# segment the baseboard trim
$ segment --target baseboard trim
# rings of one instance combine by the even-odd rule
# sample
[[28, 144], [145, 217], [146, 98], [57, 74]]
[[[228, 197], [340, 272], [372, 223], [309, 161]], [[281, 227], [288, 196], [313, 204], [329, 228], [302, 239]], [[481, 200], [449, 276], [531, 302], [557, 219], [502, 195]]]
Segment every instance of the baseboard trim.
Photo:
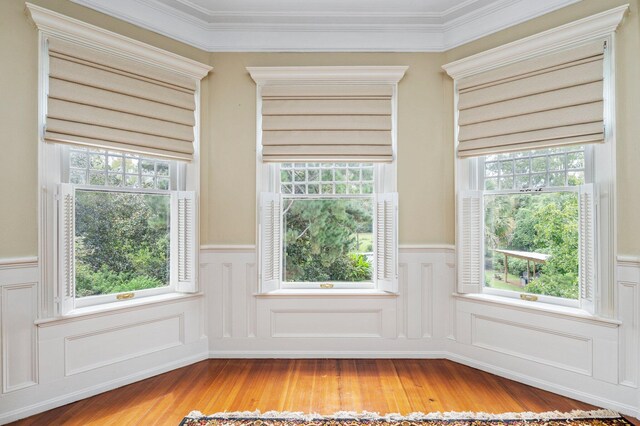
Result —
[[213, 359], [235, 358], [254, 359], [326, 359], [338, 358], [341, 359], [346, 358], [377, 359], [443, 359], [447, 358], [446, 353], [441, 351], [225, 351], [209, 351], [209, 357]]
[[534, 378], [530, 376], [518, 373], [475, 360], [467, 357], [447, 352], [445, 357], [451, 361], [487, 372], [502, 377], [567, 397], [591, 404], [596, 406], [614, 410], [624, 415], [640, 418], [640, 408], [636, 407], [632, 405], [622, 404], [612, 400], [576, 390], [572, 389], [546, 381]]
[[83, 389], [43, 401], [6, 413], [0, 414], [0, 424], [5, 424], [11, 422], [77, 401], [139, 381], [205, 360], [209, 358], [207, 352], [202, 352], [152, 368], [138, 372], [134, 374]]

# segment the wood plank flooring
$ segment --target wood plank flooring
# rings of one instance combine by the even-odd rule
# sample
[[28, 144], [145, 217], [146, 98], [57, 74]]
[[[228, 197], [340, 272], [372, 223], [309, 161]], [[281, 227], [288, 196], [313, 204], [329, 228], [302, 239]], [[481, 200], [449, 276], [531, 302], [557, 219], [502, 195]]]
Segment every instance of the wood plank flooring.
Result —
[[328, 414], [341, 410], [407, 414], [416, 411], [480, 411], [496, 413], [512, 411], [569, 411], [573, 409], [594, 409], [590, 405], [560, 396], [445, 360], [333, 359], [272, 360], [214, 359], [195, 364], [27, 418], [14, 425], [178, 425], [182, 418], [192, 410], [198, 410], [206, 414], [223, 411], [256, 410], [301, 411]]

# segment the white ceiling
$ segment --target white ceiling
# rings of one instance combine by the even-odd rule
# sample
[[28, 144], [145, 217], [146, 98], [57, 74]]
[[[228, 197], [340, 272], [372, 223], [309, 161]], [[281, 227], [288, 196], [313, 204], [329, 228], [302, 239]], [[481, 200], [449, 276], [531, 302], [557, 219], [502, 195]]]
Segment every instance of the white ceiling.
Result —
[[86, 6], [208, 51], [443, 51], [579, 1], [575, 0], [71, 0], [77, 3]]

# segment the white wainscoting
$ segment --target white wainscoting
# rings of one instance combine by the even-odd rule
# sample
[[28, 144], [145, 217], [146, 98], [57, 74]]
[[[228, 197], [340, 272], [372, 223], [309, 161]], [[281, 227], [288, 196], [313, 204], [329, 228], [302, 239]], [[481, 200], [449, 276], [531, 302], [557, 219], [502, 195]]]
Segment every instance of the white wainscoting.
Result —
[[205, 331], [204, 295], [196, 295], [150, 304], [43, 323], [36, 325], [37, 313], [39, 272], [36, 259], [0, 261], [1, 375], [0, 420], [2, 424], [202, 360], [208, 358], [208, 344]]
[[454, 296], [454, 253], [451, 247], [402, 247], [400, 251], [399, 294], [391, 296], [359, 295], [297, 295], [257, 296], [256, 252], [253, 246], [237, 247], [210, 247], [202, 251], [202, 280], [207, 296], [208, 328], [211, 357], [363, 357], [446, 358], [554, 392], [640, 417], [638, 384], [639, 349], [640, 263], [621, 262], [618, 268], [617, 309], [619, 321], [603, 321], [468, 298]]
[[37, 325], [38, 266], [34, 259], [0, 261], [1, 374], [0, 423], [11, 421], [210, 357], [363, 357], [446, 358], [544, 389], [638, 417], [640, 413], [640, 329], [640, 261], [622, 257], [617, 268], [616, 306], [619, 324], [557, 314], [454, 296], [454, 255], [452, 247], [403, 247], [400, 252], [399, 295], [342, 295], [302, 296], [298, 295], [258, 296], [255, 248], [245, 247], [211, 247], [201, 250], [201, 287], [205, 295]]
[[200, 252], [203, 265], [201, 277], [207, 296], [208, 324], [211, 357], [442, 357], [443, 342], [441, 338], [452, 334], [452, 323], [438, 318], [451, 318], [449, 296], [453, 291], [453, 249], [445, 247], [420, 247], [401, 250], [399, 276], [400, 295], [376, 294], [353, 294], [341, 295], [336, 292], [311, 296], [286, 294], [258, 296], [255, 249], [250, 246], [241, 248], [211, 247]]

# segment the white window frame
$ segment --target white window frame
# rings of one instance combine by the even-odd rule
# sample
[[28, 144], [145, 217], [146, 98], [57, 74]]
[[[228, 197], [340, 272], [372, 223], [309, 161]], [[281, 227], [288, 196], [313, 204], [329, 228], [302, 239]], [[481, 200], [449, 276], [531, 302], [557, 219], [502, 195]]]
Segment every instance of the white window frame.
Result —
[[[183, 261], [179, 271], [175, 267], [171, 275], [172, 292], [194, 293], [198, 291], [198, 263], [199, 229], [198, 199], [200, 183], [200, 80], [210, 71], [211, 67], [156, 48], [146, 44], [73, 19], [34, 5], [27, 5], [31, 17], [38, 28], [38, 218], [39, 262], [40, 276], [38, 316], [42, 321], [75, 313], [76, 306], [71, 306], [63, 300], [64, 284], [60, 278], [58, 259], [60, 254], [58, 228], [58, 203], [56, 197], [63, 181], [63, 145], [44, 142], [47, 107], [48, 81], [48, 62], [47, 39], [51, 36], [72, 41], [173, 71], [193, 79], [196, 83], [195, 98], [194, 152], [192, 161], [184, 167], [185, 191], [178, 191], [180, 208], [186, 212], [184, 205], [188, 205], [191, 228], [189, 232], [192, 237], [188, 242], [183, 237]], [[101, 310], [121, 307], [125, 300], [101, 304]], [[189, 273], [184, 275], [185, 268], [189, 269]]]
[[[616, 247], [616, 168], [615, 71], [615, 30], [628, 10], [628, 4], [508, 44], [443, 66], [446, 71], [454, 80], [454, 102], [457, 106], [457, 81], [462, 78], [527, 59], [551, 53], [594, 40], [604, 39], [606, 43], [604, 58], [604, 143], [594, 144], [592, 150], [595, 229], [594, 266], [595, 276], [592, 292], [592, 301], [580, 304], [587, 314], [608, 318], [615, 317], [616, 281], [615, 265]], [[456, 209], [456, 234], [457, 250], [460, 251], [460, 204], [463, 194], [478, 189], [477, 171], [471, 160], [456, 158], [457, 146], [454, 145], [455, 165]], [[479, 283], [461, 281], [459, 275], [457, 289], [459, 293], [479, 293], [484, 286]], [[457, 145], [458, 135], [458, 119], [456, 111], [454, 118], [454, 137]], [[463, 260], [458, 252], [458, 268]]]
[[[579, 194], [579, 186], [544, 187], [539, 190], [528, 191], [523, 191], [515, 189], [506, 189], [488, 190], [484, 189], [484, 166], [486, 155], [465, 160], [473, 173], [477, 173], [477, 189], [483, 195], [503, 195], [529, 193], [533, 195], [537, 193], [572, 192]], [[536, 298], [536, 302], [545, 303], [577, 308], [580, 307], [580, 300], [564, 298], [539, 294], [532, 294], [488, 287], [482, 282], [482, 293], [515, 299], [521, 299], [521, 294], [530, 295]], [[593, 175], [593, 157], [594, 145], [584, 145], [584, 157], [585, 161], [584, 168], [585, 183], [591, 183]], [[548, 178], [550, 171], [547, 166], [546, 174]], [[482, 211], [482, 221], [484, 226], [484, 211]], [[569, 173], [565, 166], [564, 173]], [[547, 164], [549, 155], [544, 155], [547, 160]], [[530, 171], [529, 176], [536, 174]], [[483, 225], [483, 234], [485, 229]], [[483, 275], [480, 279], [484, 279]], [[468, 184], [471, 186], [472, 182]]]
[[[258, 271], [259, 292], [263, 294], [286, 288], [281, 277], [276, 284], [273, 280], [263, 280], [264, 266], [261, 261], [262, 254], [261, 221], [263, 194], [273, 194], [278, 192], [279, 172], [273, 164], [262, 162], [262, 88], [269, 84], [385, 84], [393, 86], [392, 101], [392, 145], [393, 159], [392, 163], [376, 164], [376, 179], [375, 192], [383, 200], [376, 200], [376, 209], [378, 209], [381, 201], [385, 206], [394, 204], [393, 239], [392, 258], [393, 271], [382, 271], [374, 270], [374, 289], [392, 293], [398, 293], [398, 234], [397, 191], [397, 117], [398, 81], [403, 77], [407, 67], [397, 66], [343, 66], [339, 67], [248, 67], [247, 69], [256, 83], [256, 208], [256, 248], [259, 266]], [[360, 285], [348, 290], [351, 284], [341, 283], [342, 289], [353, 291], [361, 290], [370, 292], [371, 288], [365, 289]], [[373, 232], [379, 232], [380, 227], [375, 223]], [[322, 288], [319, 283], [314, 283], [312, 288]], [[346, 160], [334, 160], [333, 162], [349, 162]], [[336, 283], [328, 283], [335, 285], [332, 289], [337, 288]], [[379, 272], [385, 275], [379, 277]], [[282, 255], [280, 261], [282, 265]]]
[[[377, 264], [376, 260], [378, 240], [377, 236], [378, 218], [376, 203], [378, 194], [391, 193], [385, 188], [393, 188], [395, 181], [395, 161], [390, 164], [373, 164], [374, 180], [373, 194], [355, 195], [340, 195], [322, 196], [324, 195], [296, 197], [294, 198], [319, 199], [358, 198], [371, 197], [373, 202], [373, 235], [374, 257], [371, 281], [357, 282], [346, 282], [329, 280], [318, 282], [286, 282], [281, 275], [278, 288], [283, 290], [298, 289], [323, 289], [329, 287], [335, 290], [343, 289], [356, 290], [362, 290], [383, 289], [377, 278]], [[280, 163], [263, 164], [264, 168], [270, 169], [268, 174], [274, 178], [263, 182], [264, 184], [260, 192], [280, 194], [281, 200], [287, 198], [287, 194], [281, 194], [280, 175]], [[279, 244], [281, 248], [281, 261], [284, 266], [284, 242], [281, 237]], [[397, 265], [394, 272], [397, 280]], [[282, 212], [284, 203], [280, 204], [280, 209]], [[280, 274], [285, 275], [283, 267]], [[395, 243], [397, 249], [397, 239]]]

